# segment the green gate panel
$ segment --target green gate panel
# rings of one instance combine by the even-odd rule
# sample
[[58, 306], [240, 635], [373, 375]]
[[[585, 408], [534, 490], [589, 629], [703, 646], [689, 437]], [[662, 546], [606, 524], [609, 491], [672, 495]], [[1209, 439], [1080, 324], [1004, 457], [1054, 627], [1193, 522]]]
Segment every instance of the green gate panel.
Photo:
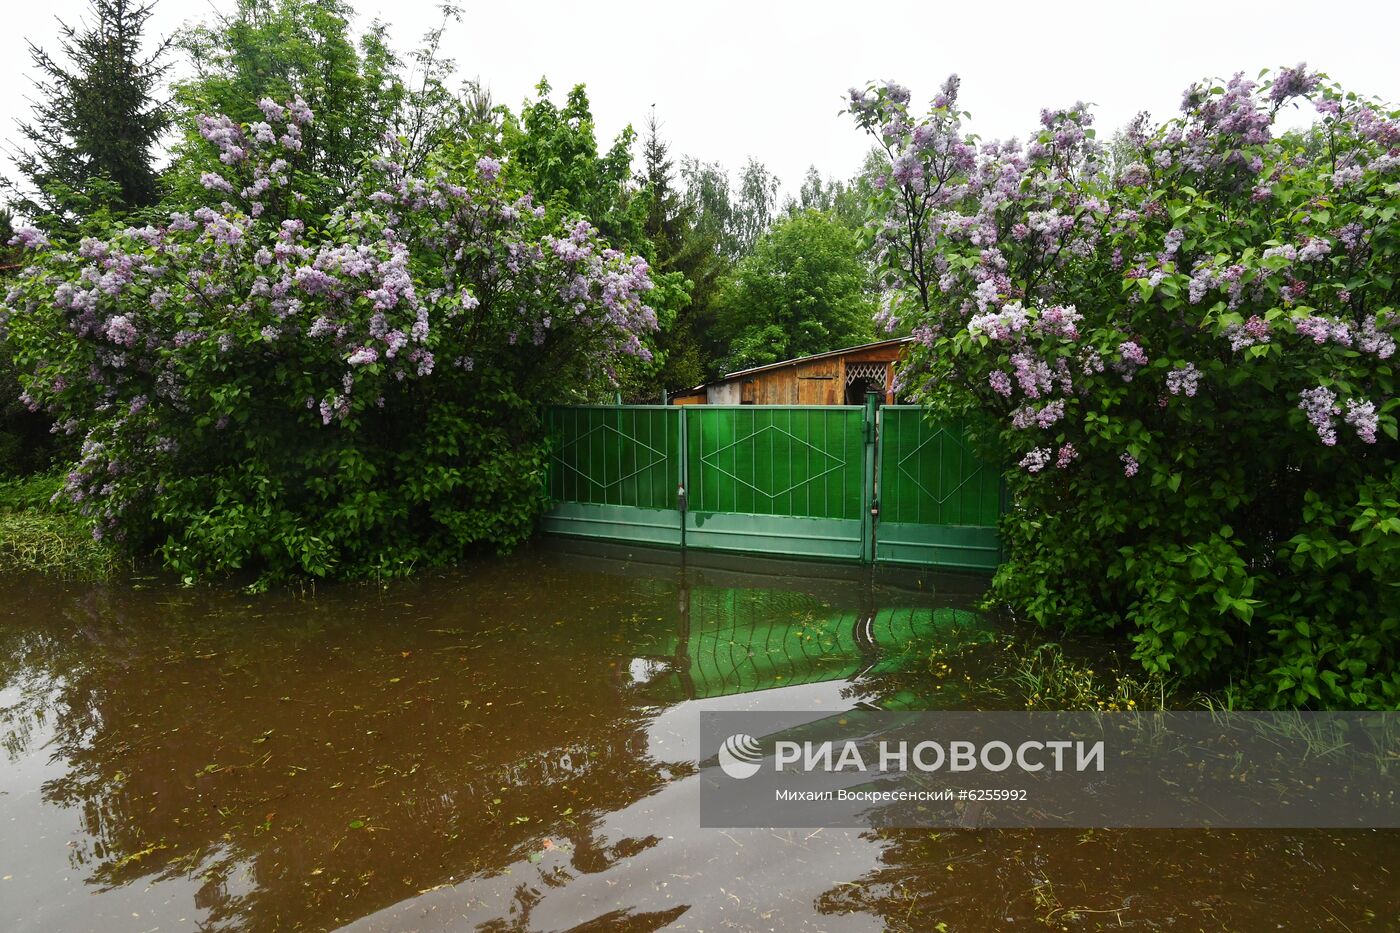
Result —
[[861, 556], [862, 526], [860, 520], [813, 519], [801, 517], [697, 512], [692, 510], [685, 515], [685, 544], [689, 547], [805, 557], [858, 560]]
[[626, 506], [565, 502], [560, 502], [542, 518], [542, 529], [547, 533], [615, 540], [624, 540], [657, 545], [677, 546], [681, 544], [680, 512], [674, 509], [648, 509]]
[[1000, 562], [1000, 541], [995, 527], [943, 526], [916, 524], [886, 523], [881, 521], [876, 541], [876, 559], [883, 562], [913, 564], [961, 570], [994, 571]]
[[571, 406], [552, 408], [547, 415], [553, 450], [549, 474], [549, 494], [557, 504], [542, 520], [543, 530], [553, 533], [676, 546], [681, 543], [681, 514], [677, 507], [677, 489], [680, 482], [683, 458], [679, 408], [660, 406]]
[[842, 559], [860, 559], [862, 546], [864, 420], [862, 408], [846, 406], [706, 406], [688, 406], [686, 420], [689, 509], [686, 516], [686, 547]]
[[879, 520], [875, 551], [875, 560], [973, 570], [993, 570], [999, 562], [1000, 548], [996, 527], [1001, 505], [1001, 471], [976, 456], [962, 431], [953, 426], [930, 423], [918, 406], [887, 406], [882, 408], [879, 436]]

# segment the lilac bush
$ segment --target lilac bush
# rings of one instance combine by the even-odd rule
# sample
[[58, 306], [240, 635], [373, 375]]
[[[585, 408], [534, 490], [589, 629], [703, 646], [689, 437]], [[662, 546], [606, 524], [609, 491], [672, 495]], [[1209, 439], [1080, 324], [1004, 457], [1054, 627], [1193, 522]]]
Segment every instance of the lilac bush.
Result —
[[[1025, 142], [979, 142], [964, 132], [956, 77], [948, 80], [925, 113], [915, 112], [908, 89], [889, 83], [851, 91], [850, 113], [888, 152], [891, 168], [879, 196], [877, 242], [892, 300], [881, 321], [888, 329], [907, 328], [918, 339], [901, 376], [903, 391], [939, 416], [970, 420], [988, 451], [1006, 462], [1013, 507], [1001, 525], [1010, 556], [995, 579], [996, 592], [1015, 610], [1046, 626], [1123, 631], [1144, 667], [1210, 686], [1246, 684], [1249, 701], [1270, 705], [1383, 706], [1400, 705], [1400, 500], [1394, 368], [1396, 341], [1400, 122], [1394, 109], [1348, 92], [1300, 66], [1265, 76], [1194, 85], [1184, 94], [1180, 117], [1154, 127], [1142, 115], [1105, 146], [1085, 105], [1042, 111], [1040, 126]], [[1277, 127], [1284, 112], [1310, 115], [1310, 126], [1285, 133]]]
[[509, 546], [528, 534], [541, 498], [544, 451], [537, 409], [549, 400], [601, 390], [622, 358], [647, 354], [641, 339], [656, 326], [645, 297], [652, 284], [644, 260], [612, 250], [584, 220], [552, 230], [528, 193], [507, 188], [495, 159], [447, 156], [425, 177], [410, 177], [394, 159], [392, 140], [363, 174], [363, 188], [329, 216], [312, 216], [300, 189], [318, 182], [301, 164], [302, 132], [316, 118], [302, 101], [261, 101], [262, 121], [242, 126], [222, 116], [200, 117], [198, 131], [218, 155], [220, 170], [201, 177], [209, 202], [158, 225], [122, 229], [67, 250], [33, 230], [17, 232], [30, 263], [7, 294], [1, 324], [24, 370], [27, 403], [50, 411], [61, 430], [82, 436], [82, 457], [69, 474], [65, 492], [100, 521], [97, 528], [135, 550], [158, 548], [166, 564], [191, 577], [225, 568], [249, 568], [268, 580], [291, 575], [379, 575], [456, 558], [475, 544]]

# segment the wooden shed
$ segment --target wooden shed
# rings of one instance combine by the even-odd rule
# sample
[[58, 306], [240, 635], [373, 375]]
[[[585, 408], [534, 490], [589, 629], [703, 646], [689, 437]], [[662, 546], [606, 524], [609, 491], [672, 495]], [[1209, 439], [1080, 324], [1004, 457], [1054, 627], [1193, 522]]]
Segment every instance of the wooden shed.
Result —
[[911, 337], [887, 340], [775, 363], [727, 374], [719, 379], [672, 395], [672, 404], [838, 405], [863, 403], [868, 391], [882, 392], [887, 403], [894, 403], [893, 390], [894, 367]]

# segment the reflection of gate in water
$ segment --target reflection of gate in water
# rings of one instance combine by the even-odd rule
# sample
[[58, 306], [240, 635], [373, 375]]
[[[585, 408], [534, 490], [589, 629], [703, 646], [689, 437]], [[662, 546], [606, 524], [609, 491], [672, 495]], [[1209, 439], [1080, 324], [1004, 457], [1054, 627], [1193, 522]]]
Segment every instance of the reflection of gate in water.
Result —
[[979, 618], [971, 611], [952, 608], [908, 607], [842, 611], [797, 593], [709, 587], [683, 588], [680, 626], [656, 642], [654, 660], [666, 660], [644, 689], [665, 694], [666, 699], [719, 697], [803, 684], [848, 680], [864, 672], [897, 670], [917, 657], [926, 657], [932, 643], [954, 626], [974, 626]]

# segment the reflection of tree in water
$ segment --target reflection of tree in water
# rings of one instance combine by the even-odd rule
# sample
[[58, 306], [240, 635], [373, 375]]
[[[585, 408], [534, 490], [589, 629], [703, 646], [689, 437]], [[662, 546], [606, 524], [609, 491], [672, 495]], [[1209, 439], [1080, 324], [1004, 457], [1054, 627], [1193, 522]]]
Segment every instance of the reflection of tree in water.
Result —
[[596, 588], [574, 600], [570, 618], [526, 592], [513, 593], [464, 622], [453, 606], [435, 605], [412, 620], [347, 618], [344, 605], [259, 606], [257, 614], [207, 598], [176, 603], [131, 597], [115, 602], [50, 592], [47, 613], [29, 599], [31, 625], [4, 631], [5, 683], [52, 684], [50, 691], [30, 690], [7, 712], [8, 742], [15, 755], [47, 730], [68, 771], [43, 787], [46, 801], [77, 810], [86, 836], [72, 852], [73, 863], [103, 886], [195, 875], [204, 883], [196, 898], [211, 928], [329, 926], [357, 918], [435, 885], [500, 872], [538, 850], [544, 837], [568, 841], [577, 871], [598, 871], [620, 856], [594, 837], [596, 821], [660, 788], [666, 772], [646, 757], [646, 712], [627, 703], [612, 633], [588, 612], [601, 608], [610, 624], [625, 601]]

